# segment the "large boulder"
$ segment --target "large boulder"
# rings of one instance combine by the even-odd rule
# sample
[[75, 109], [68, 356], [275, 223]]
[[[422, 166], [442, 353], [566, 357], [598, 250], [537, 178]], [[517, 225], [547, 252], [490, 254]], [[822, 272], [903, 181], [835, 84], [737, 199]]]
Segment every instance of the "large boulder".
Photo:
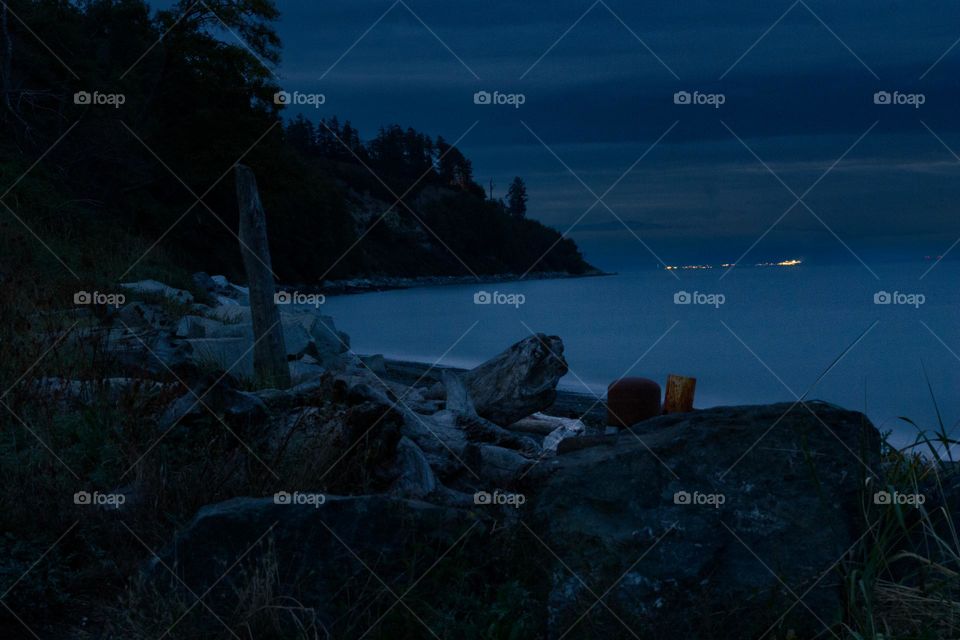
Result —
[[[432, 565], [464, 555], [469, 563], [472, 552], [490, 529], [475, 513], [412, 500], [382, 496], [337, 497], [289, 492], [281, 498], [237, 498], [202, 508], [193, 520], [149, 566], [146, 575], [161, 589], [183, 590], [165, 567], [172, 569], [195, 594], [205, 594], [204, 603], [231, 625], [244, 623], [234, 614], [240, 592], [251, 576], [261, 576], [265, 582], [260, 586], [273, 588], [274, 605], [297, 603], [297, 610], [310, 612], [310, 622], [326, 632], [323, 637], [359, 638], [366, 632], [376, 632], [373, 637], [428, 637], [428, 627], [441, 628], [434, 612], [410, 595], [403, 606], [394, 606], [397, 597], [416, 583], [422, 591], [443, 588], [436, 583], [446, 574]], [[220, 637], [226, 633], [216, 618], [209, 616], [202, 622], [210, 624], [207, 637]], [[408, 613], [408, 606], [419, 610], [424, 626]], [[300, 637], [292, 630], [285, 636], [279, 631], [276, 637]], [[285, 616], [281, 622], [295, 624]]]
[[563, 344], [561, 338], [538, 333], [513, 345], [500, 354], [471, 370], [459, 375], [468, 392], [478, 415], [502, 426], [506, 426], [521, 419], [548, 408], [556, 398], [556, 387], [561, 377], [567, 373], [568, 368], [563, 356]]
[[314, 357], [322, 364], [330, 364], [341, 354], [349, 350], [350, 340], [348, 334], [337, 330], [332, 317], [318, 314], [310, 311], [301, 311], [290, 313], [281, 313], [281, 318], [284, 328], [285, 337], [288, 343], [288, 353], [291, 349], [290, 343], [292, 339], [298, 346], [308, 341], [311, 346], [307, 352]]
[[723, 637], [758, 637], [770, 628], [774, 637], [815, 637], [839, 619], [842, 593], [835, 569], [864, 531], [861, 502], [864, 481], [879, 465], [880, 435], [864, 415], [820, 403], [809, 403], [816, 416], [802, 405], [781, 404], [747, 407], [723, 407], [687, 414], [658, 417], [621, 435], [616, 445], [588, 448], [560, 455], [532, 468], [529, 480], [535, 491], [528, 522], [536, 537], [529, 538], [554, 564], [548, 601], [549, 637], [584, 637], [631, 637], [625, 626], [645, 637], [702, 637], [723, 628]]
[[[613, 437], [603, 446], [560, 448], [555, 456], [537, 461], [494, 443], [472, 441], [452, 410], [422, 417], [388, 401], [386, 392], [359, 383], [345, 392], [353, 399], [339, 426], [322, 437], [334, 450], [358, 441], [357, 461], [378, 460], [359, 469], [381, 469], [380, 490], [389, 494], [347, 497], [283, 494], [281, 500], [240, 498], [204, 507], [148, 569], [153, 587], [180, 589], [163, 565], [167, 565], [197, 594], [212, 589], [203, 601], [233, 626], [238, 594], [249, 592], [250, 582], [269, 575], [274, 603], [294, 598], [331, 637], [422, 637], [425, 629], [409, 613], [391, 614], [389, 608], [408, 587], [417, 589], [407, 603], [444, 637], [471, 637], [453, 622], [459, 616], [509, 637], [582, 638], [817, 637], [841, 618], [843, 598], [838, 570], [865, 530], [862, 503], [865, 480], [880, 466], [879, 434], [863, 415], [824, 404], [729, 407], [658, 417]], [[389, 409], [388, 425], [369, 437], [369, 426]], [[322, 410], [316, 411], [318, 428], [329, 426]], [[571, 434], [561, 444], [590, 438]]]

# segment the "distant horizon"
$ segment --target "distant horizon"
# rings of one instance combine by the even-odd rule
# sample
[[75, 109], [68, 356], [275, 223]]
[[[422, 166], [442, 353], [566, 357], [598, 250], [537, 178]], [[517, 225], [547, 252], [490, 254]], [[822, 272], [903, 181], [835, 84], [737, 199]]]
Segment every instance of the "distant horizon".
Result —
[[[854, 267], [868, 271], [865, 267], [848, 253], [835, 251], [774, 254], [773, 253], [751, 254], [738, 263], [735, 268], [779, 268], [788, 269], [802, 267]], [[939, 261], [953, 263], [960, 259], [960, 255], [955, 256], [951, 253], [943, 257], [924, 255], [918, 253], [882, 251], [864, 252], [860, 254], [868, 266], [877, 265], [914, 265], [919, 269], [918, 276]], [[651, 257], [634, 253], [617, 254], [612, 252], [604, 255], [603, 265], [595, 263], [581, 244], [587, 262], [604, 272], [630, 272], [650, 270], [666, 270], [664, 266]], [[670, 254], [676, 258], [670, 262], [664, 257], [664, 262], [682, 272], [684, 267], [708, 265], [715, 271], [723, 272], [732, 261], [717, 252], [701, 252], [679, 248]], [[780, 267], [770, 264], [786, 260], [801, 260], [800, 265]], [[934, 267], [927, 278], [937, 273]]]

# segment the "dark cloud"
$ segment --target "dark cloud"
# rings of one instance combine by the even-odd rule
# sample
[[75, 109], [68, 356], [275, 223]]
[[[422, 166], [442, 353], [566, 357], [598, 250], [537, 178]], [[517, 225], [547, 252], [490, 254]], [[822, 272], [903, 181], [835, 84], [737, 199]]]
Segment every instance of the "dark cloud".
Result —
[[[482, 182], [492, 177], [500, 194], [514, 175], [524, 176], [529, 185], [531, 215], [566, 231], [610, 185], [621, 179], [602, 204], [594, 207], [570, 232], [596, 264], [651, 258], [635, 234], [670, 261], [708, 254], [735, 257], [753, 243], [796, 199], [753, 155], [758, 155], [798, 195], [809, 187], [876, 121], [876, 126], [804, 199], [822, 222], [799, 204], [756, 248], [756, 252], [850, 257], [837, 235], [854, 250], [899, 258], [945, 251], [959, 235], [960, 163], [951, 150], [960, 150], [958, 119], [960, 56], [960, 4], [950, 1], [915, 3], [866, 1], [777, 3], [692, 1], [688, 2], [514, 2], [368, 1], [315, 3], [280, 1], [283, 16], [278, 26], [285, 47], [279, 75], [287, 89], [324, 92], [328, 102], [308, 117], [332, 115], [350, 119], [367, 136], [391, 121], [455, 140], [477, 120], [481, 122], [461, 143]], [[473, 93], [479, 89], [526, 95], [521, 108], [473, 104]], [[675, 91], [724, 94], [721, 108], [673, 104]], [[873, 104], [876, 91], [924, 95], [922, 106]], [[632, 171], [620, 177], [677, 120], [676, 126]]]

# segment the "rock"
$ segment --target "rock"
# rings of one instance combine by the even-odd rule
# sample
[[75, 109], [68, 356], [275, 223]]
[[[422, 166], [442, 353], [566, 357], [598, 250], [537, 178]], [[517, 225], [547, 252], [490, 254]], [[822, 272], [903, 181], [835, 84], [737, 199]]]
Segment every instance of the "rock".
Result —
[[298, 385], [305, 382], [319, 378], [326, 370], [324, 367], [317, 364], [313, 364], [301, 360], [299, 361], [291, 361], [289, 364], [291, 380], [293, 385]]
[[197, 272], [192, 275], [192, 279], [197, 287], [207, 292], [214, 293], [218, 287], [218, 285], [208, 273], [204, 272]]
[[223, 323], [213, 319], [195, 315], [185, 315], [179, 321], [175, 331], [175, 335], [180, 338], [191, 338], [224, 337], [213, 334], [224, 327]]
[[470, 416], [476, 416], [477, 414], [475, 406], [469, 393], [462, 377], [453, 371], [447, 370], [442, 370], [442, 380], [447, 392], [446, 395], [446, 409], [457, 413], [461, 413]]
[[249, 306], [249, 289], [232, 283], [223, 275], [214, 275], [209, 278], [214, 283], [214, 288], [210, 290], [214, 297], [222, 300], [221, 304]]
[[[375, 401], [366, 401], [349, 408], [342, 425], [335, 437], [324, 443], [328, 450], [337, 452], [337, 460], [346, 457], [343, 467], [353, 467], [364, 479], [353, 482], [345, 478], [341, 468], [337, 481], [345, 490], [384, 489], [384, 481], [392, 481], [395, 476], [392, 468], [396, 457], [398, 444], [401, 439], [402, 417], [392, 406]], [[339, 441], [344, 453], [339, 453], [337, 441]], [[355, 460], [357, 464], [351, 464], [349, 458]]]
[[165, 325], [168, 319], [165, 313], [155, 305], [135, 301], [125, 305], [118, 310], [115, 316], [116, 321], [120, 323], [120, 326], [131, 329], [158, 329]]
[[567, 365], [563, 357], [563, 343], [559, 337], [538, 334], [518, 342], [494, 358], [467, 372], [460, 374], [479, 415], [501, 426], [506, 426], [534, 413], [548, 408], [556, 398], [556, 387], [559, 380], [567, 371]]
[[[375, 354], [376, 355], [360, 356], [360, 359], [364, 366], [368, 368], [372, 372], [379, 376], [385, 376], [387, 373], [385, 360], [383, 355]], [[347, 340], [347, 344], [349, 344], [349, 337]]]
[[349, 350], [349, 336], [337, 330], [332, 317], [322, 315], [309, 311], [289, 313], [282, 313], [281, 318], [284, 325], [285, 331], [301, 331], [312, 339], [314, 347], [311, 353], [322, 364], [326, 364]]
[[298, 359], [307, 354], [318, 355], [318, 349], [314, 338], [308, 330], [300, 323], [281, 321], [286, 350], [286, 354], [288, 358]]
[[404, 403], [413, 410], [423, 414], [432, 414], [444, 409], [444, 403], [440, 401], [427, 399], [425, 388], [408, 388], [402, 395]]
[[252, 332], [252, 318], [249, 307], [241, 305], [232, 300], [225, 304], [221, 304], [213, 309], [208, 316], [227, 324], [244, 324], [251, 325], [251, 334]]
[[466, 433], [456, 425], [458, 414], [447, 411], [441, 411], [431, 415], [422, 415], [398, 406], [404, 418], [404, 423], [402, 433], [413, 441], [421, 450], [440, 481], [451, 487], [457, 487], [462, 479], [469, 484], [480, 479], [478, 472], [479, 454], [475, 447], [470, 451]]
[[[784, 404], [750, 407], [726, 407], [650, 419], [635, 435], [622, 434], [617, 445], [584, 449], [554, 458], [531, 469], [530, 485], [542, 485], [528, 504], [534, 511], [526, 521], [550, 551], [543, 554], [555, 564], [549, 600], [549, 637], [565, 633], [595, 600], [579, 579], [600, 593], [612, 586], [604, 601], [627, 626], [655, 637], [700, 637], [702, 628], [723, 629], [724, 637], [757, 637], [775, 624], [775, 636], [815, 637], [825, 629], [806, 607], [830, 625], [842, 612], [841, 585], [829, 573], [864, 531], [860, 503], [864, 477], [879, 466], [880, 435], [864, 415], [820, 403], [809, 403], [827, 427], [802, 406]], [[579, 624], [602, 637], [621, 637], [624, 627], [601, 605]], [[802, 606], [782, 586], [782, 579], [796, 595], [805, 594]]]
[[508, 430], [524, 433], [531, 433], [546, 436], [555, 431], [559, 425], [556, 417], [547, 415], [539, 412], [517, 421], [507, 426]]
[[423, 499], [436, 491], [438, 487], [438, 482], [424, 454], [409, 438], [401, 437], [397, 445], [396, 454], [396, 462], [398, 478], [391, 490], [392, 494], [401, 497]]
[[[443, 555], [449, 571], [438, 570], [439, 586], [423, 583], [424, 593], [438, 594], [452, 574], [474, 576], [497, 595], [509, 587], [525, 594], [523, 609], [544, 626], [523, 637], [632, 637], [623, 624], [643, 637], [712, 638], [704, 630], [722, 630], [722, 638], [758, 637], [771, 628], [769, 637], [816, 637], [842, 613], [843, 598], [834, 568], [864, 532], [861, 501], [864, 477], [880, 467], [879, 434], [862, 414], [811, 401], [822, 423], [802, 406], [726, 407], [654, 418], [592, 447], [562, 453], [566, 444], [590, 441], [591, 434], [559, 439], [561, 455], [537, 461], [495, 443], [477, 442], [458, 423], [466, 415], [448, 410], [421, 416], [390, 399], [390, 390], [372, 385], [370, 372], [326, 377], [325, 405], [287, 414], [291, 424], [306, 416], [307, 432], [336, 459], [350, 446], [351, 452], [324, 487], [388, 494], [311, 500], [239, 498], [205, 507], [159, 556], [197, 593], [213, 588], [205, 601], [217, 611], [230, 612], [253, 567], [267, 568], [280, 581], [271, 587], [276, 598], [292, 597], [315, 612], [330, 637], [359, 637], [395, 599], [370, 596], [363, 601], [373, 614], [367, 625], [349, 626], [355, 600], [340, 596], [357, 584], [376, 584], [364, 563], [389, 585], [411, 584]], [[154, 586], [177, 588], [158, 561], [147, 572]], [[522, 510], [495, 500], [505, 495], [524, 495]], [[467, 533], [462, 556], [449, 547], [473, 526], [482, 536]], [[474, 504], [474, 491], [486, 491], [494, 501]], [[241, 555], [241, 565], [216, 582]], [[489, 608], [495, 603], [478, 599], [477, 606]], [[490, 574], [490, 567], [507, 567], [502, 573]], [[553, 421], [553, 416], [537, 415], [534, 420]], [[362, 490], [355, 474], [365, 474]]]
[[[194, 316], [184, 316], [177, 328], [177, 335], [189, 340], [199, 358], [226, 368], [243, 355], [245, 350], [252, 347], [254, 340], [249, 308], [238, 306], [220, 306], [212, 310], [209, 318], [198, 318]], [[339, 359], [349, 349], [349, 336], [337, 330], [331, 317], [305, 311], [280, 314], [287, 359], [299, 359], [310, 354], [322, 367], [333, 367], [343, 364]], [[244, 356], [237, 370], [242, 376], [253, 376], [252, 353]]]
[[613, 446], [619, 443], [620, 439], [620, 435], [615, 432], [610, 434], [598, 434], [584, 435], [577, 437], [565, 438], [556, 443], [556, 454], [559, 455], [591, 447], [602, 446]]
[[560, 418], [537, 413], [533, 416], [549, 424], [554, 424], [554, 429], [547, 434], [542, 444], [543, 451], [542, 455], [547, 456], [558, 454], [558, 448], [565, 441], [582, 437], [586, 431], [586, 427], [580, 420], [568, 418]]
[[483, 444], [479, 446], [481, 463], [479, 473], [484, 481], [490, 483], [493, 487], [501, 489], [513, 489], [518, 485], [520, 480], [535, 462], [514, 450], [492, 445]]
[[[404, 592], [400, 586], [422, 576], [424, 589], [442, 588], [443, 573], [428, 571], [443, 558], [454, 563], [461, 549], [477, 550], [491, 527], [474, 512], [386, 496], [323, 496], [298, 504], [291, 490], [288, 503], [276, 504], [274, 498], [237, 498], [205, 507], [147, 567], [147, 580], [160, 591], [183, 590], [163, 565], [168, 566], [196, 594], [208, 594], [203, 601], [214, 611], [230, 620], [237, 603], [239, 588], [245, 577], [256, 573], [274, 577], [273, 594], [276, 602], [294, 601], [317, 617], [310, 622], [325, 631], [324, 637], [358, 638], [393, 604], [395, 599], [379, 597], [381, 583]], [[364, 615], [357, 620], [354, 601], [342, 594], [355, 591], [368, 594], [364, 602]], [[225, 632], [213, 615], [201, 621], [210, 625], [203, 637], [218, 637]], [[276, 629], [276, 637], [296, 637], [296, 628]], [[428, 625], [437, 626], [437, 622], [428, 616]], [[374, 591], [363, 591], [365, 584]], [[277, 617], [286, 624], [288, 617]]]
[[169, 333], [153, 331], [138, 332], [135, 336], [124, 330], [108, 342], [107, 350], [119, 374], [126, 377], [151, 379], [166, 381], [184, 381], [189, 383], [195, 380], [199, 374], [199, 369], [194, 359], [191, 345], [173, 340]]
[[208, 323], [203, 325], [204, 337], [213, 339], [230, 338], [243, 338], [252, 346], [254, 339], [252, 325], [248, 323], [243, 324], [241, 323], [221, 322], [207, 317]]
[[228, 372], [233, 375], [250, 379], [254, 378], [253, 352], [251, 348], [252, 340], [240, 336], [240, 338], [209, 338], [187, 339], [183, 341], [190, 346], [193, 360], [201, 368], [212, 369]]
[[289, 395], [293, 400], [294, 406], [300, 406], [304, 404], [310, 404], [316, 395], [322, 393], [325, 389], [325, 383], [323, 380], [314, 379], [298, 384], [288, 390]]
[[262, 426], [267, 416], [267, 407], [257, 395], [235, 389], [235, 379], [218, 373], [213, 373], [205, 376], [194, 385], [191, 390], [183, 394], [168, 407], [157, 421], [161, 431], [165, 431], [175, 425], [185, 425], [198, 418], [212, 417], [211, 412], [232, 428], [237, 427], [247, 430]]
[[161, 296], [175, 302], [185, 303], [191, 303], [195, 300], [193, 296], [189, 291], [174, 288], [155, 280], [150, 279], [131, 283], [121, 283], [120, 286], [140, 294], [153, 295]]

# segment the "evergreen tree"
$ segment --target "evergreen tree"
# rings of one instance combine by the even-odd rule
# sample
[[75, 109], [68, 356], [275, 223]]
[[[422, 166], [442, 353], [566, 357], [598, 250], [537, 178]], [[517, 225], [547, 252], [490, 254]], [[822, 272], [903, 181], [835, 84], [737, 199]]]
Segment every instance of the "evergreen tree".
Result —
[[516, 218], [524, 218], [526, 215], [528, 198], [525, 184], [521, 177], [515, 177], [512, 182], [507, 192], [508, 212]]
[[[437, 171], [442, 181], [451, 186], [455, 186], [464, 189], [469, 189], [473, 184], [472, 164], [457, 148], [447, 143], [443, 138], [438, 136], [435, 147], [438, 155], [437, 166]], [[480, 194], [485, 193], [480, 187]]]
[[286, 137], [287, 141], [291, 146], [305, 157], [311, 157], [317, 154], [317, 135], [313, 123], [306, 119], [300, 114], [286, 126]]

